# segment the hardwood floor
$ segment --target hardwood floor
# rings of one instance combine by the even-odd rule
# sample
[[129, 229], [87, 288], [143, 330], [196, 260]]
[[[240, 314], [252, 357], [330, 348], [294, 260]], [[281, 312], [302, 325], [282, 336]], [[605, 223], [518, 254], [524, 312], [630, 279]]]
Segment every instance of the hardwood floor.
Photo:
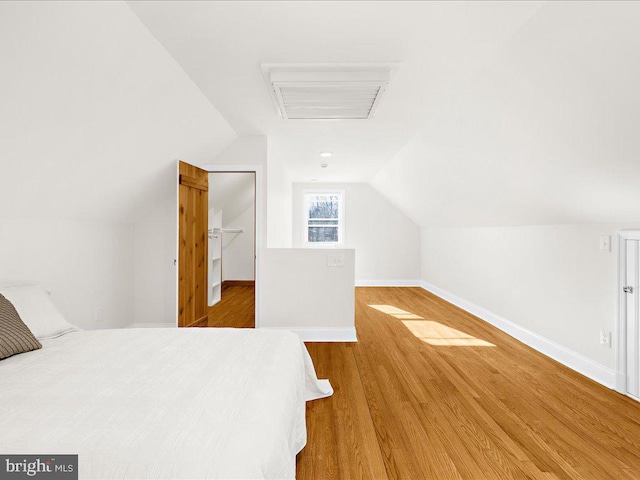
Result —
[[640, 404], [580, 375], [537, 352], [468, 313], [419, 288], [358, 288], [356, 292], [356, 320], [359, 342], [355, 344], [333, 343], [307, 343], [320, 378], [329, 378], [335, 390], [333, 397], [307, 403], [308, 444], [298, 456], [297, 479], [579, 479], [640, 479]]
[[212, 307], [208, 307], [208, 325], [201, 326], [216, 327], [255, 328], [255, 289], [251, 286], [234, 286], [223, 289], [221, 301]]

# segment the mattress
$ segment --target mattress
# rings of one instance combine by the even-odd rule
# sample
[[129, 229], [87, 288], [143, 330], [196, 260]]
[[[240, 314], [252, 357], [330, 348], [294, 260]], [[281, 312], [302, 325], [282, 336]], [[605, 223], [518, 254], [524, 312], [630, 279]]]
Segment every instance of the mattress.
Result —
[[96, 479], [192, 479], [201, 478], [230, 479], [295, 478], [295, 455], [306, 443], [305, 401], [330, 395], [332, 391], [328, 381], [318, 380], [304, 344], [292, 333], [278, 330], [217, 329], [132, 329], [71, 332], [59, 338], [43, 341], [43, 349], [11, 357], [0, 362], [0, 451], [4, 454], [79, 454], [79, 478]]

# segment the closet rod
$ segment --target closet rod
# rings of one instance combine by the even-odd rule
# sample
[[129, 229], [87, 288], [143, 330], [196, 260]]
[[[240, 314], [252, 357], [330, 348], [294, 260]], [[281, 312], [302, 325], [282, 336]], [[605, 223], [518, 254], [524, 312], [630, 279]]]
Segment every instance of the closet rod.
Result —
[[210, 229], [210, 233], [244, 233], [244, 228], [212, 228], [214, 229]]

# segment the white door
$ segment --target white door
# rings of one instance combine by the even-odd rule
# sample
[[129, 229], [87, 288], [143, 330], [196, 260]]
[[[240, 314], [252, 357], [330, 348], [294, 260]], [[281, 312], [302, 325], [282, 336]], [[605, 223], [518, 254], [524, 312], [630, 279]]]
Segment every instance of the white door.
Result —
[[640, 296], [638, 291], [640, 284], [639, 278], [640, 274], [640, 241], [626, 239], [626, 280], [623, 286], [626, 302], [626, 350], [627, 356], [626, 360], [627, 368], [627, 393], [637, 398], [640, 398], [640, 332], [639, 317], [640, 309], [639, 300]]

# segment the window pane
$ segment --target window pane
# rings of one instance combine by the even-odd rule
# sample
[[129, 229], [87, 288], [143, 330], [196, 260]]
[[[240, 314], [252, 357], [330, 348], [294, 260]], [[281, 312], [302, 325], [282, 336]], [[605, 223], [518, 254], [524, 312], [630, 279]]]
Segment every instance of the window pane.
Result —
[[338, 243], [338, 227], [316, 227], [310, 226], [308, 229], [308, 242], [331, 242]]
[[339, 197], [336, 195], [308, 195], [308, 201], [309, 209], [308, 214], [308, 218], [331, 219], [335, 219], [339, 218]]

